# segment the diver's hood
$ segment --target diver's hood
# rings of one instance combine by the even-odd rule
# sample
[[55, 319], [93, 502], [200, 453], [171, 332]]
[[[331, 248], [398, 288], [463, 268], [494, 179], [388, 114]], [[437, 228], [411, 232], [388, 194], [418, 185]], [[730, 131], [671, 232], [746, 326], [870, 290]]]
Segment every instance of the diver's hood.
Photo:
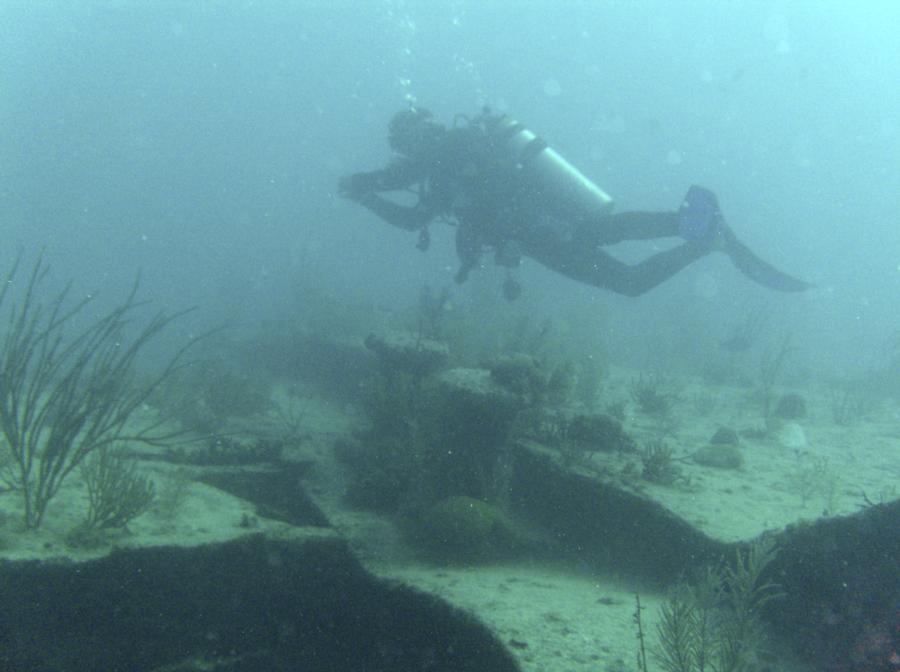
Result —
[[429, 153], [446, 132], [445, 127], [434, 121], [432, 113], [424, 108], [413, 107], [401, 111], [394, 115], [389, 125], [389, 144], [394, 151], [407, 157], [418, 157]]

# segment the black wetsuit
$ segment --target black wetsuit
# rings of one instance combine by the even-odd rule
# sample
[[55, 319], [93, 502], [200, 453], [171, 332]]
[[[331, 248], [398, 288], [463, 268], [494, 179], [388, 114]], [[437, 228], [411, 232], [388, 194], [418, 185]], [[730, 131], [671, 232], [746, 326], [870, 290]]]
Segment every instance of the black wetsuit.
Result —
[[[476, 265], [484, 248], [493, 248], [497, 263], [509, 267], [517, 266], [520, 252], [554, 271], [581, 282], [632, 297], [651, 290], [712, 250], [709, 242], [687, 241], [634, 264], [624, 263], [604, 251], [603, 247], [625, 241], [679, 236], [678, 212], [629, 212], [591, 217], [582, 221], [563, 220], [543, 204], [539, 188], [525, 188], [483, 124], [473, 124], [447, 130], [430, 152], [414, 158], [399, 157], [382, 170], [354, 174], [342, 180], [341, 194], [357, 201], [387, 222], [403, 229], [420, 231], [420, 248], [428, 247], [428, 224], [441, 215], [457, 223], [456, 246], [461, 265], [455, 280], [462, 283]], [[383, 197], [377, 193], [408, 189], [418, 186], [418, 200], [413, 206], [404, 206]], [[801, 280], [797, 286], [778, 286], [752, 275], [753, 279], [785, 292], [808, 288]], [[780, 274], [740, 246], [753, 262], [759, 261], [769, 271]], [[728, 243], [740, 245], [727, 228]]]

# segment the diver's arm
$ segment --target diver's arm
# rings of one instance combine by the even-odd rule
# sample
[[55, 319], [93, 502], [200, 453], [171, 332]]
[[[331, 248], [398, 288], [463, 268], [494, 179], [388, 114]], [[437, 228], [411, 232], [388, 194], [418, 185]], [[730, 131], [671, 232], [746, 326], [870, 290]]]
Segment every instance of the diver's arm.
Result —
[[410, 231], [421, 230], [430, 220], [434, 218], [434, 214], [430, 209], [423, 207], [419, 204], [412, 206], [403, 206], [371, 192], [369, 192], [353, 199], [388, 223], [399, 228]]
[[403, 158], [392, 162], [384, 169], [368, 172], [357, 173], [340, 179], [339, 191], [342, 196], [357, 202], [391, 225], [406, 230], [421, 230], [436, 214], [434, 208], [420, 198], [416, 205], [408, 206], [399, 204], [378, 195], [379, 191], [394, 191], [408, 187], [427, 176], [426, 167], [420, 162]]
[[339, 191], [341, 195], [358, 201], [364, 195], [382, 191], [393, 191], [405, 188], [426, 177], [427, 172], [422, 163], [407, 159], [400, 159], [392, 162], [385, 168], [373, 171], [356, 173], [342, 178], [339, 183]]

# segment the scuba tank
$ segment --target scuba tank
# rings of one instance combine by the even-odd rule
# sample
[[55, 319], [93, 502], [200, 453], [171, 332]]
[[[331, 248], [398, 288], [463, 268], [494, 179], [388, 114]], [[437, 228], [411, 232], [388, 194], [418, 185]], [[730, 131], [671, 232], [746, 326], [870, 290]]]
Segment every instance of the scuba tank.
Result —
[[497, 148], [518, 175], [523, 187], [545, 207], [556, 216], [574, 221], [610, 214], [614, 206], [613, 199], [540, 138], [514, 119], [504, 115], [499, 117], [485, 117], [485, 125]]

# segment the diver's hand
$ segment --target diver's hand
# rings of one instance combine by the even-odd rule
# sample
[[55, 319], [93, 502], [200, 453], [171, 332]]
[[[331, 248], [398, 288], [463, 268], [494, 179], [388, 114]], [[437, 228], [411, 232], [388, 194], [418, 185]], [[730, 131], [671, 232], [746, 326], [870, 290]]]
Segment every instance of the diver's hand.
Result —
[[372, 193], [372, 188], [371, 181], [366, 173], [358, 173], [340, 178], [338, 185], [338, 192], [341, 197], [356, 201], [360, 201]]

